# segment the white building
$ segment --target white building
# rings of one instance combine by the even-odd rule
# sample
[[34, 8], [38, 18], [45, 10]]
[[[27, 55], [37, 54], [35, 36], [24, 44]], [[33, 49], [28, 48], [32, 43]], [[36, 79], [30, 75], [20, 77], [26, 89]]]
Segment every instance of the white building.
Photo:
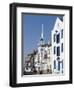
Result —
[[45, 44], [44, 42], [43, 29], [43, 23], [42, 25], [42, 29], [40, 41], [38, 45], [38, 49], [37, 52], [38, 50], [35, 60], [35, 67], [37, 71], [38, 72], [42, 71], [42, 73], [49, 73], [47, 72], [51, 73], [52, 72], [51, 67], [51, 54], [50, 56], [51, 52], [51, 45], [49, 44]]
[[52, 31], [51, 32], [51, 37], [52, 49], [52, 53], [51, 51], [52, 55], [52, 72], [58, 74], [56, 73], [60, 73], [60, 74], [64, 72], [64, 64], [63, 66], [64, 60], [64, 17], [63, 15], [63, 20], [57, 17], [56, 22], [55, 20], [55, 24]]

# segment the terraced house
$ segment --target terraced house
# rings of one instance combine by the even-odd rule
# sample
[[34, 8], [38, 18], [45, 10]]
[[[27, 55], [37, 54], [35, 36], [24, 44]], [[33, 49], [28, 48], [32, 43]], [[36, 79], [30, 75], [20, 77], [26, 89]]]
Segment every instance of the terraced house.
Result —
[[51, 36], [52, 49], [52, 53], [51, 51], [52, 55], [52, 69], [53, 73], [63, 73], [64, 71], [63, 67], [64, 69], [64, 15], [63, 18], [59, 18], [57, 17], [55, 24], [52, 31], [51, 32], [52, 35]]

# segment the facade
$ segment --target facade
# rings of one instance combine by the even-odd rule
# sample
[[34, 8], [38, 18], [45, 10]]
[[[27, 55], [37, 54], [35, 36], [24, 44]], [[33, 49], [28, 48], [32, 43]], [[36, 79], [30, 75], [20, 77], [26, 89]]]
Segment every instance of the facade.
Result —
[[64, 68], [63, 70], [64, 66], [63, 64], [64, 62], [64, 16], [62, 21], [61, 19], [57, 17], [55, 24], [52, 31], [51, 32], [51, 37], [52, 49], [52, 53], [51, 51], [52, 55], [52, 71], [57, 74], [57, 73], [61, 73], [60, 74], [64, 72]]
[[51, 54], [50, 56], [51, 52], [51, 45], [49, 43], [47, 44], [44, 43], [43, 28], [43, 24], [42, 27], [42, 31], [40, 40], [38, 46], [38, 53], [36, 54], [35, 63], [35, 67], [37, 72], [40, 73], [52, 73], [51, 66]]
[[24, 74], [47, 74], [47, 73], [51, 74], [52, 73], [52, 69], [51, 56], [51, 44], [49, 43], [45, 44], [47, 43], [44, 43], [43, 29], [43, 25], [42, 24], [42, 29], [41, 36], [40, 40], [38, 44], [38, 49], [33, 51], [33, 53], [28, 54], [28, 55], [25, 59], [25, 69], [24, 67], [25, 71], [24, 69]]

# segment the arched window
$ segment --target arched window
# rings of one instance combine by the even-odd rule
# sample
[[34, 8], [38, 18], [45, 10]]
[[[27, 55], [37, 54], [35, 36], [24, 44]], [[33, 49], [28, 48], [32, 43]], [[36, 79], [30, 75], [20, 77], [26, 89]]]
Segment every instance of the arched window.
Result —
[[60, 61], [58, 61], [58, 69], [60, 72]]
[[57, 56], [60, 56], [60, 46], [58, 46], [57, 49]]
[[61, 45], [61, 52], [63, 52], [63, 42]]
[[56, 43], [60, 43], [60, 34], [61, 33], [57, 34], [56, 41]]

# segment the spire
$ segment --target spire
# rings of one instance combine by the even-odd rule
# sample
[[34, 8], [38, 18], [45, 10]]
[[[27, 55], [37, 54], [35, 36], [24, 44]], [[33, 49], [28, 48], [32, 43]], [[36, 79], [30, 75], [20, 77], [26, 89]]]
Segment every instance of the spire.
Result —
[[43, 23], [42, 26], [41, 38], [41, 39], [45, 38], [43, 36]]
[[40, 45], [43, 45], [44, 44], [44, 40], [43, 31], [43, 23], [42, 26], [42, 30], [40, 40]]
[[38, 45], [43, 45], [44, 44], [44, 40], [43, 31], [43, 23], [42, 25], [42, 29], [41, 34], [40, 41]]

